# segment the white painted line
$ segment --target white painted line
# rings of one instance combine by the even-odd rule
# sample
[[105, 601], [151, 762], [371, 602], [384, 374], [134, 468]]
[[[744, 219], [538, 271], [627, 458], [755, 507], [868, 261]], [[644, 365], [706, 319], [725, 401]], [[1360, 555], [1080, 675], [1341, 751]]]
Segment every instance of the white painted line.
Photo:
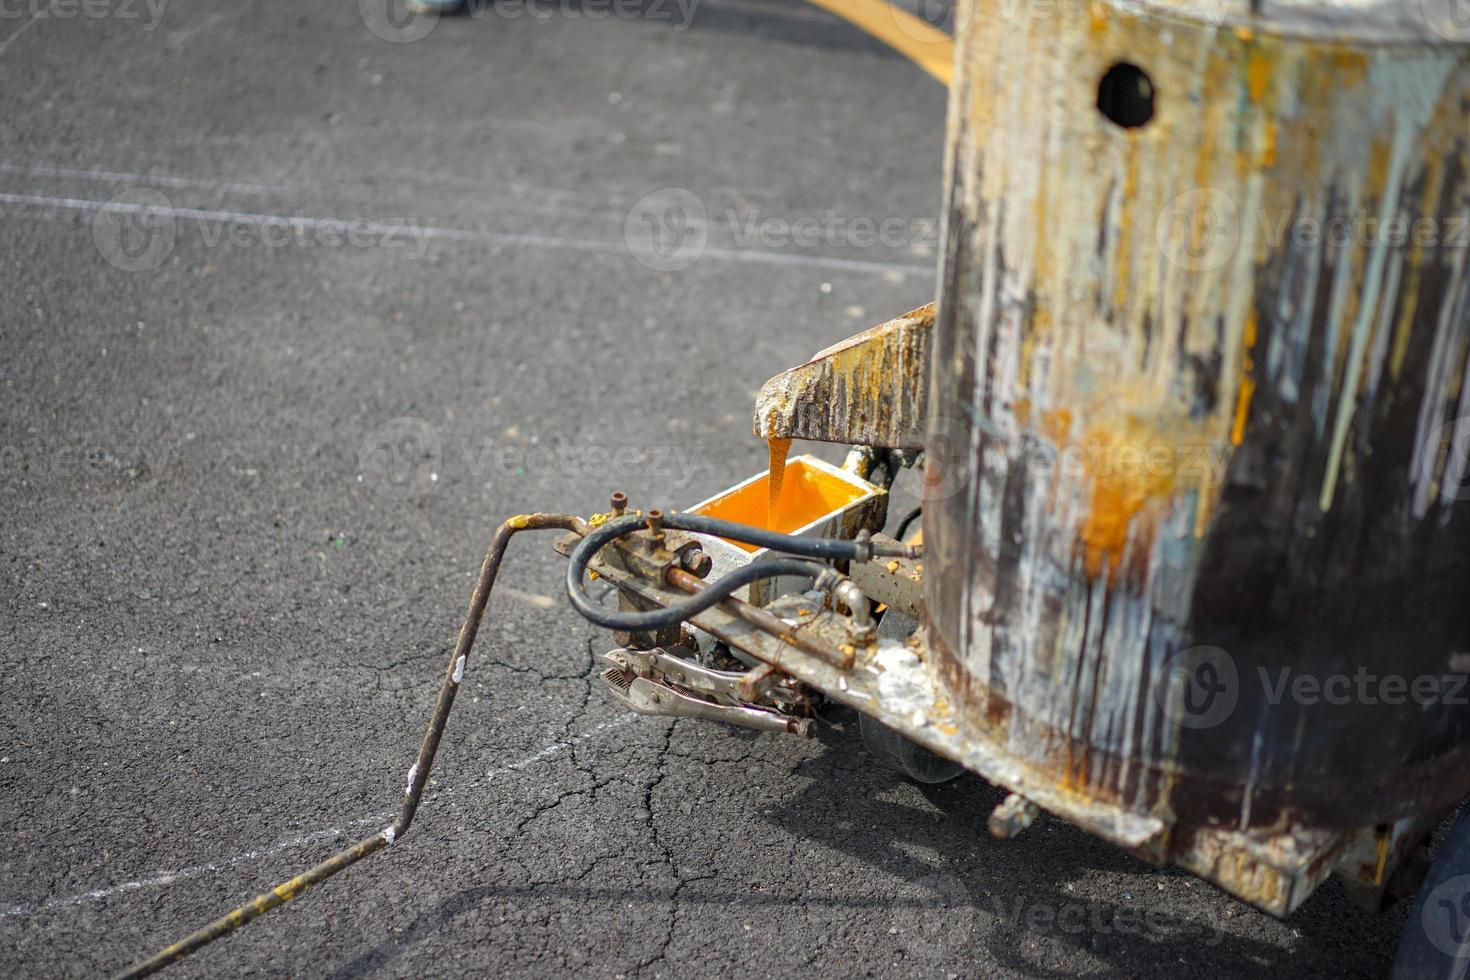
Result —
[[59, 910], [78, 906], [128, 892], [146, 888], [171, 885], [177, 882], [224, 870], [283, 851], [339, 837], [352, 828], [378, 822], [388, 815], [388, 810], [341, 826], [286, 839], [260, 849], [243, 852], [226, 860], [169, 871], [161, 871], [138, 879], [61, 898], [51, 899], [34, 906], [13, 905], [0, 907], [0, 919], [15, 917], [28, 917], [39, 912]]
[[225, 192], [262, 193], [286, 191], [296, 189], [293, 185], [230, 181], [221, 181], [163, 175], [149, 175], [118, 171], [77, 169], [0, 163], [0, 172], [29, 176], [68, 179], [84, 179], [129, 185], [198, 188]]
[[[32, 906], [16, 905], [0, 906], [0, 919], [29, 917], [41, 912], [65, 910], [141, 889], [168, 886], [178, 882], [225, 870], [282, 852], [340, 837], [359, 827], [380, 822], [397, 811], [384, 809], [339, 826], [288, 838], [259, 849], [247, 851], [219, 861], [173, 870], [156, 872], [140, 878], [63, 897], [53, 898]], [[447, 787], [432, 794], [437, 798], [472, 791], [508, 774], [515, 773], [567, 751], [581, 743], [634, 722], [637, 716], [625, 715], [613, 721], [604, 723], [579, 736], [556, 742], [521, 760], [487, 772], [484, 777], [457, 787]]]
[[28, 31], [36, 23], [36, 19], [33, 14], [24, 24], [3, 41], [0, 41], [0, 54], [3, 54], [8, 47], [16, 40]]
[[[139, 204], [123, 202], [0, 193], [0, 203], [95, 212], [115, 212], [219, 222], [283, 225], [296, 229], [316, 230], [325, 224], [337, 230], [350, 224], [365, 233], [389, 235], [409, 234], [435, 240], [520, 247], [617, 253], [632, 257], [638, 254], [626, 244], [613, 241], [425, 226], [417, 227], [360, 220], [349, 222], [344, 219], [280, 215]], [[855, 272], [932, 276], [935, 272], [930, 266], [843, 259], [819, 256], [798, 255], [754, 249], [727, 249], [706, 247], [701, 256], [723, 260]]]
[[538, 609], [547, 610], [554, 608], [556, 600], [552, 597], [541, 594], [524, 591], [501, 585], [499, 591], [515, 599]]

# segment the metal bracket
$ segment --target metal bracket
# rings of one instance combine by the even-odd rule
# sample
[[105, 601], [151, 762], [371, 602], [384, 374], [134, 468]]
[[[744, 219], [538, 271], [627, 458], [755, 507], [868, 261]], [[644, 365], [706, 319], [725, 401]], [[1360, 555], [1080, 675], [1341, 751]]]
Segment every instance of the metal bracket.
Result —
[[639, 714], [706, 719], [769, 732], [787, 733], [810, 737], [814, 727], [813, 721], [777, 710], [744, 702], [740, 696], [741, 673], [713, 670], [659, 650], [643, 651], [616, 649], [603, 656], [612, 666], [601, 675], [613, 695], [627, 707]]

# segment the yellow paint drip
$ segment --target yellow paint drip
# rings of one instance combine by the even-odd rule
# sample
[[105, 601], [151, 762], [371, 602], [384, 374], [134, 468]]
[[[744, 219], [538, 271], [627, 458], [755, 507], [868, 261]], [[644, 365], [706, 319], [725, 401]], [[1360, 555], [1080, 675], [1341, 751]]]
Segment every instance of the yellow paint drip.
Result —
[[[836, 513], [862, 496], [865, 491], [861, 487], [809, 464], [803, 457], [786, 462], [782, 490], [777, 508], [772, 513], [769, 478], [755, 480], [698, 508], [697, 513], [754, 527], [763, 527], [783, 533], [793, 533], [831, 514]], [[758, 546], [737, 542], [730, 542], [750, 553], [759, 550]]]
[[[1232, 445], [1239, 446], [1243, 440], [1244, 433], [1255, 388], [1255, 380], [1247, 375], [1240, 379], [1235, 413], [1230, 436]], [[1251, 363], [1248, 357], [1245, 369], [1250, 370]]]
[[1256, 314], [1253, 310], [1248, 315], [1243, 328], [1243, 339], [1245, 347], [1230, 438], [1232, 445], [1239, 446], [1242, 441], [1256, 384], [1253, 376], [1253, 352], [1257, 338], [1257, 327]]
[[780, 511], [787, 461], [792, 441], [790, 438], [773, 438], [768, 441], [768, 482], [766, 528], [774, 528], [776, 516]]

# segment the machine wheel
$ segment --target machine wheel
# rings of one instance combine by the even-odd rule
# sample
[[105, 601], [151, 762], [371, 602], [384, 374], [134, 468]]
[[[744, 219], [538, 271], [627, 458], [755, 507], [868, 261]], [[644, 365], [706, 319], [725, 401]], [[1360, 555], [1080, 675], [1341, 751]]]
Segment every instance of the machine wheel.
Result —
[[866, 715], [860, 715], [860, 729], [866, 748], [879, 763], [902, 774], [919, 783], [930, 784], [944, 783], [957, 777], [965, 770], [959, 764], [929, 751]]
[[1409, 913], [1392, 973], [1393, 980], [1448, 980], [1465, 976], [1470, 964], [1470, 806], [1466, 806], [1445, 840]]

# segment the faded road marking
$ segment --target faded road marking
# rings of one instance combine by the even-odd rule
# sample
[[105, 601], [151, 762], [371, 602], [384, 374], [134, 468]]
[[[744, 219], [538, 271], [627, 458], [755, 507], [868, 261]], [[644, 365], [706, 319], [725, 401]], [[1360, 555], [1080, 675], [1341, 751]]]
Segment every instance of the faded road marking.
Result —
[[[281, 225], [295, 229], [318, 231], [324, 226], [340, 228], [350, 224], [343, 218], [295, 216], [140, 204], [125, 202], [0, 193], [0, 204], [96, 212], [125, 213], [218, 222]], [[409, 229], [405, 225], [361, 220], [349, 222], [365, 234], [399, 234], [411, 231], [427, 239], [463, 243], [560, 250], [569, 250], [638, 255], [625, 242], [567, 237], [436, 227]], [[791, 254], [755, 249], [704, 248], [701, 256], [731, 261], [855, 272], [933, 276], [932, 266], [869, 261]]]
[[501, 591], [515, 599], [539, 609], [547, 610], [551, 609], [556, 605], [556, 601], [552, 597], [537, 593], [533, 593], [502, 586]]
[[36, 22], [36, 18], [32, 15], [21, 27], [14, 31], [11, 35], [0, 42], [0, 54], [3, 54], [6, 49], [16, 40], [28, 31]]
[[251, 182], [210, 180], [166, 175], [139, 174], [122, 171], [82, 169], [0, 163], [0, 172], [19, 175], [63, 179], [81, 179], [137, 186], [156, 186], [203, 189], [224, 192], [262, 193], [279, 192], [295, 189], [292, 185]]
[[[41, 912], [64, 910], [140, 889], [168, 886], [178, 882], [225, 870], [282, 852], [341, 837], [355, 829], [375, 824], [394, 814], [396, 810], [384, 809], [339, 826], [285, 839], [259, 849], [246, 851], [224, 860], [156, 873], [140, 878], [68, 896], [50, 899], [32, 906], [14, 905], [0, 906], [0, 919], [29, 917]], [[553, 743], [527, 757], [499, 768], [490, 770], [481, 778], [457, 787], [449, 787], [432, 793], [435, 798], [472, 791], [506, 775], [518, 772], [565, 752], [586, 741], [633, 722], [637, 716], [629, 715], [600, 725], [581, 735]]]

